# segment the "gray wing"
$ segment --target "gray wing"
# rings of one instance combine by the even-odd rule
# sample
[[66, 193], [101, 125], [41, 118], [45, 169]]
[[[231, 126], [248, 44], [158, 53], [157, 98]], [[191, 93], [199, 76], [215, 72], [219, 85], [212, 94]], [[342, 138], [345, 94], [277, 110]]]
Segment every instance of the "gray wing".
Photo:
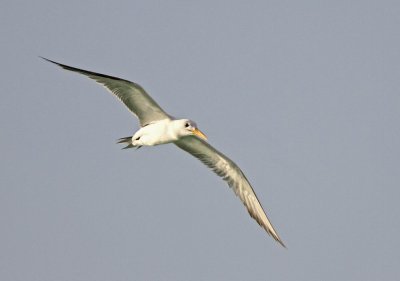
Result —
[[137, 116], [142, 127], [152, 122], [165, 119], [170, 119], [169, 115], [151, 98], [141, 86], [133, 82], [116, 77], [106, 75], [85, 70], [80, 69], [62, 64], [42, 57], [46, 61], [56, 64], [64, 69], [82, 74], [92, 79], [101, 84], [125, 104], [133, 114]]
[[269, 220], [248, 180], [238, 166], [231, 160], [223, 154], [214, 148], [205, 141], [195, 136], [187, 136], [175, 142], [178, 147], [193, 155], [210, 168], [219, 176], [223, 178], [233, 190], [235, 193], [241, 200], [247, 209], [251, 217], [255, 219], [259, 225], [265, 229], [272, 237], [284, 247], [285, 246]]

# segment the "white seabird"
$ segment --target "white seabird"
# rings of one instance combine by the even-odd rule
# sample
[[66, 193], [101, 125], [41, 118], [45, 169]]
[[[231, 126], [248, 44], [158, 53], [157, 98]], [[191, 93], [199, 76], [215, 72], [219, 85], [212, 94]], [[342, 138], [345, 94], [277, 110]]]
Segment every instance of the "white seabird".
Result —
[[272, 225], [261, 205], [254, 191], [249, 182], [241, 170], [233, 161], [206, 142], [207, 138], [197, 127], [196, 123], [188, 119], [176, 119], [166, 113], [146, 92], [141, 86], [133, 82], [116, 77], [93, 72], [65, 65], [42, 57], [46, 61], [56, 64], [64, 69], [82, 74], [94, 80], [102, 85], [124, 103], [133, 114], [138, 117], [141, 128], [132, 136], [119, 139], [119, 143], [126, 143], [126, 148], [139, 148], [142, 146], [151, 146], [169, 143], [173, 143], [197, 158], [225, 180], [246, 207], [251, 217], [255, 219], [259, 225], [265, 229], [267, 233], [271, 236], [284, 247], [285, 246]]

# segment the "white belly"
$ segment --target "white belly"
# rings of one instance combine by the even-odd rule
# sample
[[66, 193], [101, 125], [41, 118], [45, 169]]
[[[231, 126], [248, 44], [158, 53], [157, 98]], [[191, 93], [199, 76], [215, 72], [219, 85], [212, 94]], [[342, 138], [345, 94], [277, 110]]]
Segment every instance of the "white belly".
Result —
[[[178, 137], [171, 128], [171, 120], [162, 120], [156, 123], [150, 124], [142, 128], [135, 133], [132, 139], [133, 143], [140, 145], [151, 146], [168, 143], [176, 141]], [[135, 140], [139, 137], [139, 140]]]

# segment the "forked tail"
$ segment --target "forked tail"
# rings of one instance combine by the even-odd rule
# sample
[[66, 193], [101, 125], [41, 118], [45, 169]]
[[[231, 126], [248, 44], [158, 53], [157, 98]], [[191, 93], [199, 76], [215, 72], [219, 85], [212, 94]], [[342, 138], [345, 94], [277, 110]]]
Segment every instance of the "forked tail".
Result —
[[117, 143], [121, 143], [126, 144], [128, 145], [122, 148], [123, 149], [133, 148], [135, 147], [132, 143], [132, 136], [128, 136], [130, 137], [125, 137], [118, 139]]

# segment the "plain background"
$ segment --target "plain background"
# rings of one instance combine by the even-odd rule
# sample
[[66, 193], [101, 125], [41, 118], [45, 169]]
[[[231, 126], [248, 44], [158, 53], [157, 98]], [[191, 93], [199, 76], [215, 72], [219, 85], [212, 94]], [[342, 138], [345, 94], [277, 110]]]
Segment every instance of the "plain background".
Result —
[[[0, 279], [17, 281], [130, 280], [400, 280], [399, 136], [400, 104], [400, 3], [396, 1], [3, 1], [0, 11], [1, 102], [0, 107]], [[74, 66], [125, 78], [139, 83], [172, 115], [192, 118], [207, 135], [211, 143], [238, 163], [252, 183], [263, 205], [288, 248], [284, 250], [254, 222], [226, 184], [195, 159], [172, 145], [124, 151], [114, 142], [120, 137], [128, 136], [138, 129], [137, 120], [113, 97], [94, 82], [43, 61], [39, 55]]]

